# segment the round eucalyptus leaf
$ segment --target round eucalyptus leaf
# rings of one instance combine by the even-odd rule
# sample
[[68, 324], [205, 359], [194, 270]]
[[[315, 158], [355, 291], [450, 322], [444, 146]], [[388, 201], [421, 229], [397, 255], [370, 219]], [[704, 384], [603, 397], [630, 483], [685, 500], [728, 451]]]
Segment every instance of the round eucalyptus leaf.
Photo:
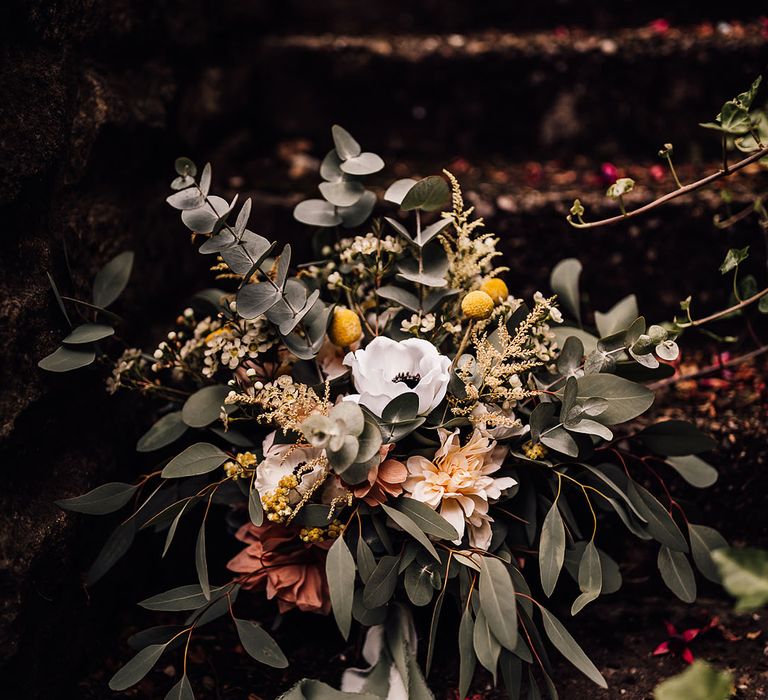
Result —
[[321, 227], [331, 227], [336, 226], [342, 223], [342, 219], [336, 211], [336, 207], [329, 202], [321, 199], [310, 199], [297, 204], [293, 212], [294, 218], [300, 222], [309, 225]]
[[218, 219], [226, 214], [229, 210], [229, 206], [226, 200], [218, 196], [212, 195], [199, 208], [183, 211], [181, 215], [182, 222], [191, 230], [196, 233], [205, 234], [211, 233]]
[[237, 312], [242, 318], [249, 319], [255, 318], [271, 310], [281, 299], [280, 291], [267, 282], [245, 285], [239, 292], [237, 296]]
[[448, 184], [442, 177], [436, 176], [430, 176], [419, 181], [408, 190], [401, 203], [401, 210], [408, 211], [419, 209], [425, 211], [436, 211], [442, 209], [448, 202], [450, 198], [450, 190]]
[[343, 177], [343, 172], [340, 166], [342, 162], [335, 150], [331, 150], [325, 157], [322, 162], [320, 168], [320, 174], [323, 179], [328, 182], [339, 182]]
[[104, 324], [95, 324], [87, 323], [76, 327], [62, 342], [66, 344], [78, 344], [94, 342], [110, 336], [114, 335], [114, 328]]
[[199, 253], [204, 254], [208, 254], [217, 253], [228, 249], [236, 244], [236, 238], [229, 230], [222, 230], [221, 232], [209, 238], [202, 244], [198, 250]]
[[348, 159], [340, 164], [340, 168], [343, 172], [352, 175], [360, 175], [360, 176], [372, 174], [380, 171], [385, 166], [384, 162], [377, 154], [370, 152], [364, 152], [358, 156]]
[[197, 187], [190, 187], [174, 193], [166, 198], [166, 202], [175, 209], [184, 211], [198, 208], [204, 204], [204, 197]]
[[197, 169], [193, 161], [187, 157], [180, 157], [175, 160], [174, 166], [177, 174], [182, 177], [194, 177], [197, 173]]
[[406, 178], [395, 181], [385, 192], [384, 196], [384, 200], [400, 205], [408, 192], [417, 182], [415, 179], [410, 178]]
[[177, 191], [185, 189], [192, 186], [194, 183], [194, 178], [187, 176], [178, 176], [172, 181], [170, 186], [172, 190]]
[[342, 161], [358, 156], [361, 152], [361, 148], [358, 142], [353, 138], [349, 132], [339, 125], [333, 125], [332, 130], [332, 135], [336, 152]]
[[369, 217], [376, 203], [376, 196], [374, 192], [366, 190], [357, 202], [350, 206], [337, 208], [337, 213], [341, 220], [342, 225], [347, 228], [358, 226], [365, 222]]
[[253, 266], [267, 257], [274, 248], [277, 243], [272, 243], [267, 239], [247, 229], [237, 244], [221, 251], [222, 257], [232, 271], [239, 275], [245, 275], [252, 270]]
[[95, 359], [95, 351], [91, 348], [76, 349], [68, 347], [62, 346], [55, 351], [38, 362], [38, 366], [42, 369], [53, 372], [64, 372], [74, 370], [91, 364]]
[[342, 180], [337, 182], [322, 182], [318, 187], [321, 193], [326, 200], [335, 206], [344, 207], [350, 206], [356, 203], [362, 196], [365, 190], [361, 182], [350, 180]]

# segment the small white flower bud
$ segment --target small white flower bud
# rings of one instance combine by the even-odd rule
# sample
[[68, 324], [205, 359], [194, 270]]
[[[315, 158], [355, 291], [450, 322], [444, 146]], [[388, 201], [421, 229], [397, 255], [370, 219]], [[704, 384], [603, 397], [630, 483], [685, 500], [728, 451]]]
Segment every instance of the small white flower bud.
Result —
[[254, 389], [258, 391], [261, 391], [264, 387], [263, 383], [260, 381], [256, 381], [253, 386], [254, 386]]
[[159, 348], [154, 351], [153, 356], [154, 358], [158, 360], [162, 359], [164, 355], [161, 349]]
[[257, 371], [253, 368], [248, 368], [246, 371], [246, 375], [250, 377], [251, 377], [255, 376], [256, 372]]
[[177, 335], [176, 332], [172, 331], [168, 333], [167, 338], [169, 341], [173, 341], [176, 340]]
[[192, 308], [188, 307], [184, 310], [183, 314], [185, 318], [190, 318], [194, 316], [194, 312]]

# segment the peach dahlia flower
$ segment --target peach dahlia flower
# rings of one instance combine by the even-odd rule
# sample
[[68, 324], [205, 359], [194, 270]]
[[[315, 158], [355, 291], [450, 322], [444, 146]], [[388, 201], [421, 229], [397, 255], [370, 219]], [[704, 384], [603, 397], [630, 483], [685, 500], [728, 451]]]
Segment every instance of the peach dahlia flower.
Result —
[[475, 429], [465, 445], [461, 446], [459, 429], [451, 433], [441, 428], [438, 433], [442, 444], [431, 460], [421, 456], [412, 456], [407, 461], [409, 476], [404, 485], [405, 489], [411, 497], [424, 503], [436, 510], [455, 527], [460, 536], [457, 545], [467, 530], [470, 546], [486, 550], [490, 544], [492, 534], [490, 524], [494, 519], [488, 514], [489, 502], [499, 498], [502, 491], [516, 485], [516, 480], [510, 477], [495, 478], [491, 475], [501, 468], [507, 449]]

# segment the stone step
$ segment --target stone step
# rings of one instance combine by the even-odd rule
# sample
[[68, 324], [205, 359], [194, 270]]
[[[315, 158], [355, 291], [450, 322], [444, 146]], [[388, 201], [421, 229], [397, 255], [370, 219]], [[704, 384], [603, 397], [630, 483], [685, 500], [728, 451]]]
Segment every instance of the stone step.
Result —
[[556, 32], [401, 35], [384, 36], [294, 35], [267, 38], [252, 61], [251, 94], [265, 96], [267, 105], [254, 106], [254, 127], [264, 133], [312, 138], [325, 143], [328, 123], [344, 123], [368, 149], [393, 152], [498, 154], [516, 159], [556, 157], [564, 153], [583, 152], [607, 159], [622, 154], [650, 156], [665, 141], [684, 143], [694, 140], [716, 158], [717, 140], [695, 127], [698, 122], [712, 119], [724, 101], [746, 87], [765, 67], [767, 41], [763, 24], [757, 22], [718, 28], [708, 24], [657, 31], [649, 26], [605, 32], [568, 31]]
[[519, 31], [564, 26], [578, 26], [603, 29], [621, 26], [646, 24], [661, 17], [672, 24], [727, 20], [751, 20], [757, 16], [755, 3], [746, 1], [732, 2], [727, 6], [664, 2], [655, 0], [639, 3], [632, 0], [619, 0], [609, 3], [598, 0], [546, 0], [536, 3], [515, 3], [508, 0], [485, 0], [480, 7], [464, 0], [392, 0], [386, 3], [362, 3], [351, 0], [328, 0], [322, 3], [307, 3], [300, 0], [282, 0], [265, 4], [265, 11], [272, 23], [272, 31], [348, 33], [353, 34], [377, 32], [421, 32], [459, 33], [491, 28]]

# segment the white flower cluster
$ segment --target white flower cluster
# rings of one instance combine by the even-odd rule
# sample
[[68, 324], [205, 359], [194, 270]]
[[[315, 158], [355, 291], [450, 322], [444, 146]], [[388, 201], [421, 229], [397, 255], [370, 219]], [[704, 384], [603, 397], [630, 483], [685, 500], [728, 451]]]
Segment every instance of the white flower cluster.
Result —
[[262, 316], [251, 320], [240, 319], [236, 322], [229, 322], [208, 333], [204, 340], [204, 366], [202, 371], [205, 376], [210, 377], [214, 375], [221, 365], [231, 370], [235, 370], [245, 359], [255, 359], [258, 355], [267, 351], [275, 344], [276, 340], [272, 334], [266, 318]]
[[395, 238], [389, 235], [378, 238], [372, 233], [369, 233], [364, 236], [356, 236], [351, 239], [343, 239], [339, 242], [338, 247], [340, 254], [340, 259], [342, 263], [350, 264], [357, 262], [356, 258], [371, 256], [381, 253], [386, 253], [394, 255], [399, 255], [403, 249], [402, 244]]
[[107, 378], [106, 383], [107, 393], [114, 394], [121, 386], [125, 386], [124, 380], [124, 376], [136, 368], [137, 370], [142, 362], [142, 354], [141, 350], [134, 348], [127, 348], [118, 359], [112, 371], [111, 376]]
[[416, 335], [420, 333], [425, 334], [430, 332], [435, 328], [436, 320], [435, 315], [431, 313], [422, 316], [415, 312], [409, 319], [404, 319], [401, 323], [401, 330], [406, 333], [410, 333]]

